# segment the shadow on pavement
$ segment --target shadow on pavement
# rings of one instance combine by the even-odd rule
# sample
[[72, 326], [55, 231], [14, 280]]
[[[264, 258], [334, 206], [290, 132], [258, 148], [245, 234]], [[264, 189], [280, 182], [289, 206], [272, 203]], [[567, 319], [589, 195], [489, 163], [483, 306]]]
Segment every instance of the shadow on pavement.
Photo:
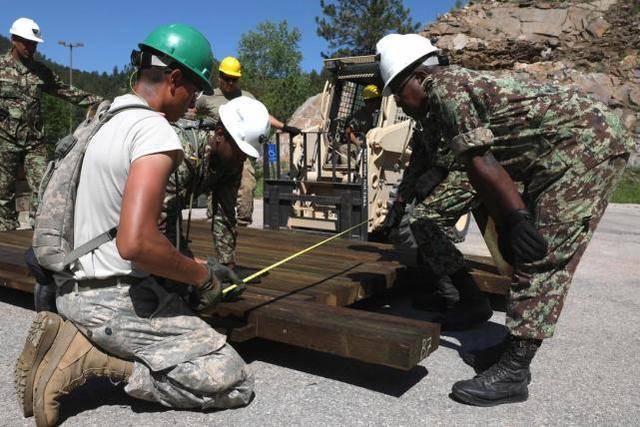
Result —
[[4, 288], [0, 293], [0, 301], [1, 301], [10, 305], [17, 306], [25, 309], [34, 310], [34, 299], [33, 294], [9, 288]]
[[170, 411], [175, 409], [167, 408], [159, 404], [142, 400], [132, 398], [124, 392], [122, 384], [116, 386], [107, 379], [92, 379], [84, 385], [76, 389], [70, 394], [65, 396], [60, 399], [60, 423], [79, 414], [105, 406], [130, 407], [135, 413], [149, 413]]
[[428, 370], [420, 365], [409, 371], [404, 371], [377, 365], [370, 364], [329, 354], [259, 339], [254, 339], [245, 343], [233, 344], [236, 349], [247, 363], [259, 361], [343, 382], [395, 397], [401, 396], [428, 375]]
[[[440, 339], [440, 346], [456, 350], [463, 361], [468, 364], [470, 359], [464, 356], [468, 353], [487, 348], [499, 343], [507, 336], [508, 331], [504, 324], [488, 321], [480, 326], [464, 331], [442, 331]], [[442, 320], [442, 314], [413, 308], [410, 294], [398, 292], [391, 290], [358, 302], [349, 307], [412, 319], [437, 323]], [[495, 311], [504, 311], [504, 298], [500, 296], [493, 296], [491, 303]]]

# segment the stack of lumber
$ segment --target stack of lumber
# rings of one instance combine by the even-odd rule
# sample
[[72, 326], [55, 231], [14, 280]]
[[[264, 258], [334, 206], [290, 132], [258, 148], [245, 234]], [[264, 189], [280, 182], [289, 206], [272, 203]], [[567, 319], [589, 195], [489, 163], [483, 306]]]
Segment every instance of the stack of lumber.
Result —
[[[337, 239], [271, 271], [257, 283], [252, 283], [238, 301], [220, 304], [215, 311], [201, 314], [214, 325], [225, 329], [232, 341], [243, 341], [257, 337], [405, 370], [411, 369], [438, 347], [440, 330], [437, 324], [384, 314], [369, 312], [348, 307], [355, 302], [375, 295], [399, 284], [405, 266], [400, 264], [391, 245]], [[238, 231], [238, 260], [240, 265], [247, 268], [260, 269], [321, 240], [321, 236], [299, 232], [263, 230], [243, 228]], [[24, 263], [23, 254], [31, 242], [31, 231], [0, 232], [0, 284], [7, 287], [31, 292], [35, 283]], [[474, 269], [473, 274], [486, 292], [505, 293], [508, 283], [484, 258], [474, 258], [469, 261]], [[198, 221], [192, 223], [190, 246], [196, 256], [203, 257], [213, 254], [209, 223]]]

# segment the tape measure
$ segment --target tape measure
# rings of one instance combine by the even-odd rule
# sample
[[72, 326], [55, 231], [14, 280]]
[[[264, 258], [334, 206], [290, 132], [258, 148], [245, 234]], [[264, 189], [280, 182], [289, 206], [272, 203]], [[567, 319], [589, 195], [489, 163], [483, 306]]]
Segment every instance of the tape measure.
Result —
[[[313, 245], [291, 255], [273, 264], [268, 266], [257, 272], [243, 279], [241, 283], [245, 284], [273, 269], [284, 264], [289, 261], [311, 251], [316, 248], [342, 236], [359, 227], [367, 223], [368, 219], [364, 221], [328, 238], [321, 241]], [[223, 295], [237, 288], [237, 285], [233, 285], [226, 288], [222, 291]]]

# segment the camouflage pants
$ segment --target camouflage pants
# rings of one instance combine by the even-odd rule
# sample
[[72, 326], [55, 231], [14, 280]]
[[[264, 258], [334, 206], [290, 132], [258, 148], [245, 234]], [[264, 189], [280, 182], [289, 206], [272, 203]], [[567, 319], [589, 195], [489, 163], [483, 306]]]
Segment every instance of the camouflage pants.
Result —
[[[536, 219], [536, 226], [549, 245], [549, 254], [542, 260], [534, 263], [515, 265], [507, 306], [506, 325], [512, 335], [523, 337], [541, 339], [552, 337], [574, 273], [583, 254], [602, 216], [626, 164], [626, 155], [609, 159], [594, 167], [578, 164], [573, 166], [540, 194], [528, 197], [525, 186], [524, 199]], [[411, 227], [419, 247], [424, 253], [435, 274], [451, 274], [463, 266], [463, 257], [444, 230], [454, 225], [460, 215], [478, 206], [479, 202], [465, 172], [452, 172], [414, 211]]]
[[237, 197], [237, 217], [238, 225], [243, 226], [249, 226], [252, 222], [254, 193], [256, 186], [255, 169], [251, 160], [252, 159], [247, 159], [244, 164], [240, 186]]
[[22, 163], [25, 173], [27, 182], [31, 191], [30, 214], [32, 218], [37, 207], [37, 196], [38, 188], [47, 164], [48, 156], [46, 145], [42, 144], [31, 147], [24, 147], [5, 140], [0, 139], [0, 231], [12, 230], [18, 228], [18, 217], [15, 206], [15, 193], [16, 179], [19, 167]]
[[507, 314], [506, 325], [512, 334], [517, 336], [540, 339], [548, 338], [552, 336], [573, 276], [580, 260], [605, 210], [609, 200], [626, 166], [627, 156], [618, 156], [604, 161], [594, 167], [574, 166], [558, 179], [548, 188], [528, 204], [535, 215], [537, 228], [548, 243], [549, 253], [543, 260], [529, 264], [515, 265], [510, 293], [507, 304]]
[[238, 407], [248, 404], [252, 398], [254, 381], [244, 362], [234, 349], [226, 341], [226, 337], [218, 333], [200, 318], [175, 294], [169, 293], [152, 278], [148, 278], [139, 283], [130, 278], [119, 278], [116, 285], [76, 290], [76, 280], [57, 276], [58, 290], [56, 302], [60, 314], [71, 321], [95, 344], [105, 351], [123, 359], [134, 361], [134, 370], [124, 389], [132, 397], [157, 402], [168, 407], [206, 410]]
[[416, 205], [410, 217], [410, 226], [421, 255], [436, 276], [451, 275], [464, 266], [463, 254], [454, 245], [452, 232], [458, 219], [479, 204], [476, 193], [468, 179], [466, 172], [451, 171], [445, 180], [437, 186], [431, 194], [424, 200]]

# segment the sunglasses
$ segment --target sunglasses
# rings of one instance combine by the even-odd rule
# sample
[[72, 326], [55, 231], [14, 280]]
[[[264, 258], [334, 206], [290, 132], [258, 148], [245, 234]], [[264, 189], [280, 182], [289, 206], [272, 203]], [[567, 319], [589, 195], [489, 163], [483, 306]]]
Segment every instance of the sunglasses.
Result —
[[196, 82], [192, 79], [185, 75], [184, 77], [183, 75], [184, 81], [188, 81], [190, 85], [194, 87], [194, 99], [197, 99], [196, 100], [202, 96], [204, 92], [204, 90], [199, 82]]
[[225, 75], [227, 74], [220, 73], [219, 77], [221, 78], [219, 79], [229, 82], [235, 82], [239, 80], [239, 78], [237, 77], [231, 76]]

